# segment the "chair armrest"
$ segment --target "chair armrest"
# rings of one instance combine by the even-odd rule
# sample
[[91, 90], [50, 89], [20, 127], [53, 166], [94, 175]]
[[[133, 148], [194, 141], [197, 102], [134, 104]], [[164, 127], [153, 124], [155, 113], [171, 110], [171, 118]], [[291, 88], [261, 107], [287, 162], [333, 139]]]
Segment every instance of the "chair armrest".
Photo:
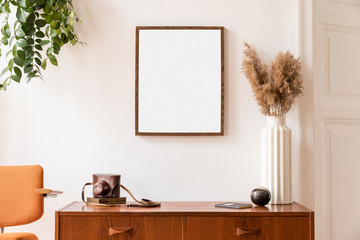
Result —
[[53, 198], [57, 197], [57, 195], [64, 193], [61, 191], [48, 189], [42, 188], [38, 188], [40, 189], [36, 189], [35, 192], [42, 195], [44, 197], [48, 198], [52, 197]]

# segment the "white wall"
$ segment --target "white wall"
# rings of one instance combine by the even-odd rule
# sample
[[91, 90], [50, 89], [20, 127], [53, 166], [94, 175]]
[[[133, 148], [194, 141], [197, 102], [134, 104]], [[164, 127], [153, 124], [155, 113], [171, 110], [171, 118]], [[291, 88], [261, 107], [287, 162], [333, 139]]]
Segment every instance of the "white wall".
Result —
[[[79, 15], [83, 17], [83, 24], [76, 26], [80, 40], [87, 42], [87, 46], [65, 47], [59, 58], [59, 67], [50, 67], [45, 73], [45, 82], [35, 79], [29, 84], [12, 84], [7, 91], [0, 93], [0, 165], [41, 164], [45, 170], [45, 186], [63, 190], [65, 194], [56, 199], [47, 199], [44, 217], [39, 222], [20, 228], [37, 233], [40, 239], [52, 239], [54, 234], [54, 211], [72, 200], [80, 200], [81, 186], [90, 179], [93, 172], [113, 172], [122, 174], [122, 183], [130, 188], [136, 196], [159, 200], [229, 200], [248, 201], [251, 189], [260, 184], [260, 142], [260, 130], [265, 124], [265, 117], [260, 114], [247, 81], [241, 72], [243, 41], [251, 43], [268, 62], [278, 51], [289, 50], [299, 56], [299, 6], [297, 1], [279, 0], [266, 1], [224, 0], [219, 1], [198, 0], [171, 1], [167, 0], [107, 1], [87, 0], [75, 2], [75, 7]], [[215, 137], [140, 137], [134, 135], [134, 93], [135, 27], [139, 25], [218, 25], [226, 27], [225, 38], [225, 136]], [[293, 129], [294, 198], [312, 207], [313, 203], [312, 194], [305, 191], [313, 182], [305, 180], [307, 169], [313, 169], [299, 159], [310, 157], [306, 162], [311, 162], [312, 150], [309, 144], [312, 134], [312, 108], [311, 83], [305, 78], [306, 91], [288, 115], [288, 126]]]

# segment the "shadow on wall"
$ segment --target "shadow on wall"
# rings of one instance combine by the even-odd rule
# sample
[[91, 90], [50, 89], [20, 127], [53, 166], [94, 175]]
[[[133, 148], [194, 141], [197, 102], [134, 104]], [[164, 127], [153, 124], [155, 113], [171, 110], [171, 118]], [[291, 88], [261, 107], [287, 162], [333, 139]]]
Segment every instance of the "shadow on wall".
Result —
[[297, 172], [297, 192], [300, 194], [296, 200], [310, 207], [314, 207], [314, 159], [313, 154], [314, 150], [313, 141], [313, 131], [314, 133], [313, 124], [314, 115], [313, 102], [313, 84], [311, 76], [309, 73], [311, 73], [311, 66], [306, 65], [303, 61], [304, 95], [300, 99], [298, 107], [299, 111], [299, 120], [298, 120], [300, 128], [300, 142], [299, 153], [300, 155]]

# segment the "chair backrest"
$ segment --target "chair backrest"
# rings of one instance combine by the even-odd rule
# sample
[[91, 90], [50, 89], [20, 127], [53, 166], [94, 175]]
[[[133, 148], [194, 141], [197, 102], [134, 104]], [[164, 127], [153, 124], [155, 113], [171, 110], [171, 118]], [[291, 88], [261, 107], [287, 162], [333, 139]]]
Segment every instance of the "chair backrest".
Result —
[[43, 197], [39, 194], [35, 193], [35, 189], [39, 188], [43, 188], [43, 170], [41, 166], [37, 165], [31, 165], [27, 166], [0, 166], [0, 227], [16, 226], [30, 223], [36, 221], [43, 215], [44, 207], [44, 202]]

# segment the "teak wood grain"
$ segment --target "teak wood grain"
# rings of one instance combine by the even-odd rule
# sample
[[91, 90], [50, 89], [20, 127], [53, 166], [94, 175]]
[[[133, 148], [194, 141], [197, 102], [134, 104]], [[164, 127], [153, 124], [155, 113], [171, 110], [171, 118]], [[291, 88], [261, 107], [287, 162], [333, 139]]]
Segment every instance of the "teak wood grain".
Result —
[[[182, 217], [156, 217], [146, 216], [142, 217], [140, 216], [127, 218], [125, 217], [98, 217], [94, 216], [90, 217], [74, 216], [65, 216], [60, 219], [61, 232], [60, 230], [60, 239], [73, 240], [105, 240], [122, 239], [145, 240], [150, 240], [154, 239], [163, 240], [167, 240], [171, 239], [178, 240], [182, 240]], [[113, 230], [115, 233], [110, 234], [109, 230]], [[70, 229], [76, 229], [75, 231]], [[117, 232], [115, 230], [121, 230]]]
[[314, 215], [312, 211], [298, 204], [282, 205], [270, 205], [266, 207], [256, 207], [238, 210], [238, 209], [217, 208], [213, 205], [219, 202], [162, 202], [162, 206], [158, 208], [129, 208], [125, 206], [113, 207], [106, 207], [88, 206], [81, 202], [74, 202], [55, 213], [56, 221], [56, 240], [118, 240], [122, 239], [133, 240], [209, 240], [230, 240], [234, 239], [259, 240], [314, 240]]
[[[225, 98], [224, 96], [225, 92], [225, 77], [224, 54], [224, 27], [220, 26], [137, 26], [136, 28], [135, 65], [135, 135], [144, 136], [224, 136], [224, 126], [225, 104], [224, 102]], [[139, 118], [139, 30], [170, 30], [172, 29], [181, 30], [221, 30], [221, 125], [220, 132], [204, 132], [200, 133], [192, 132], [140, 132], [138, 128]]]
[[311, 234], [309, 220], [307, 217], [188, 217], [187, 222], [187, 227], [188, 239], [196, 240], [209, 239], [215, 240], [250, 239], [269, 239], [280, 240], [285, 239], [290, 240], [302, 240], [311, 239]]

